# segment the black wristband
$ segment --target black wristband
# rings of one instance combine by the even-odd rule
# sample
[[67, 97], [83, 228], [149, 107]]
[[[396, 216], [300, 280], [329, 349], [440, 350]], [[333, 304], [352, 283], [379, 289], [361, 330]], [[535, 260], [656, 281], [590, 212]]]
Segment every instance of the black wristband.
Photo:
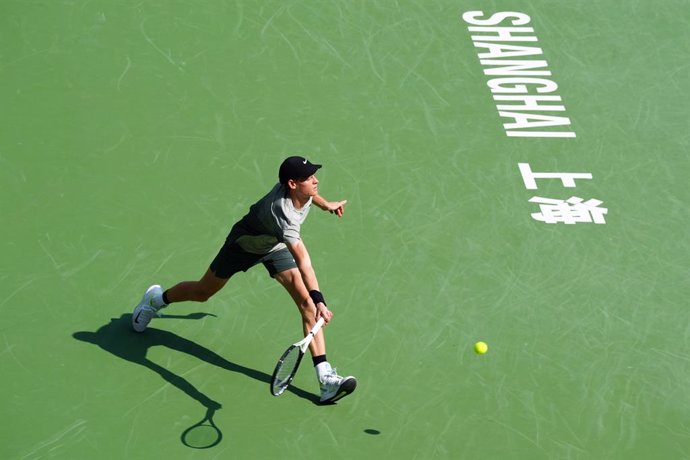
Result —
[[316, 290], [312, 290], [308, 292], [310, 293], [309, 294], [314, 303], [314, 304], [323, 303], [326, 305], [326, 303], [322, 293], [320, 291]]

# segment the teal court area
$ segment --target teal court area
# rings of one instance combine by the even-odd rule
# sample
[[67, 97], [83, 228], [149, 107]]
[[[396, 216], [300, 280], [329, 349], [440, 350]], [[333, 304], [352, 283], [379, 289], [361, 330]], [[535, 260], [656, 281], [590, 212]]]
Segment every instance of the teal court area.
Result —
[[[690, 459], [689, 242], [690, 2], [669, 0], [654, 2], [516, 1], [207, 1], [5, 0], [0, 3], [0, 242], [3, 262], [0, 269], [0, 459], [224, 459], [228, 458], [571, 459]], [[131, 313], [147, 286], [200, 278], [235, 221], [276, 182], [279, 162], [297, 153], [324, 165], [318, 176], [323, 197], [349, 200], [342, 220], [314, 208], [301, 230], [335, 319], [326, 328], [328, 356], [341, 373], [358, 377], [357, 391], [333, 406], [319, 406], [315, 373], [306, 359], [290, 390], [276, 398], [269, 393], [269, 378], [280, 352], [302, 336], [298, 313], [284, 290], [259, 267], [237, 277], [207, 303], [174, 304], [141, 335], [130, 331]], [[477, 340], [489, 344], [486, 355], [473, 352]]]

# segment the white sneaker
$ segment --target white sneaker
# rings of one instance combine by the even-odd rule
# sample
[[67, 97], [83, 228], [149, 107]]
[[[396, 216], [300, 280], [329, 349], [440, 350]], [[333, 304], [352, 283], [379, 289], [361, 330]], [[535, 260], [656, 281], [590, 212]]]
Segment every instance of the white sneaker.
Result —
[[162, 295], [162, 288], [158, 285], [152, 285], [147, 290], [142, 298], [141, 302], [136, 307], [132, 315], [132, 323], [133, 329], [137, 332], [143, 332], [153, 318], [160, 315], [157, 308], [153, 306], [153, 298], [158, 295]]
[[342, 377], [337, 374], [336, 369], [331, 369], [320, 378], [321, 403], [332, 403], [346, 396], [354, 391], [357, 385], [357, 381], [355, 377], [352, 376]]

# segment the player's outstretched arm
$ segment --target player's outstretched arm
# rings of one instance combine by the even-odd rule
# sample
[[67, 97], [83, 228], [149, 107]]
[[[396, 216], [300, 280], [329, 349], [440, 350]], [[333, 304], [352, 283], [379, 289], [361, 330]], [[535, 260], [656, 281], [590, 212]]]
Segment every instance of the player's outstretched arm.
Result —
[[[316, 307], [317, 312], [316, 319], [324, 317], [327, 325], [333, 314], [327, 307], [320, 292], [317, 278], [311, 262], [309, 254], [304, 244], [301, 240], [295, 243], [287, 243], [287, 246], [294, 258], [303, 280], [305, 286], [310, 296]], [[317, 293], [316, 297], [313, 293]]]

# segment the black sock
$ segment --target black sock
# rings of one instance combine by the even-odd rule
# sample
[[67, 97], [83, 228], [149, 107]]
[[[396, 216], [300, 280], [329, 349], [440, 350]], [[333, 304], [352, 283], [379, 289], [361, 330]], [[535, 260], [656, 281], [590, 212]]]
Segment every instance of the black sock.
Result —
[[163, 302], [167, 305], [169, 305], [171, 303], [168, 299], [167, 295], [168, 291], [166, 290], [162, 295]]
[[315, 367], [320, 364], [327, 361], [326, 355], [324, 354], [325, 355], [316, 356], [312, 357], [312, 359], [314, 366]]

